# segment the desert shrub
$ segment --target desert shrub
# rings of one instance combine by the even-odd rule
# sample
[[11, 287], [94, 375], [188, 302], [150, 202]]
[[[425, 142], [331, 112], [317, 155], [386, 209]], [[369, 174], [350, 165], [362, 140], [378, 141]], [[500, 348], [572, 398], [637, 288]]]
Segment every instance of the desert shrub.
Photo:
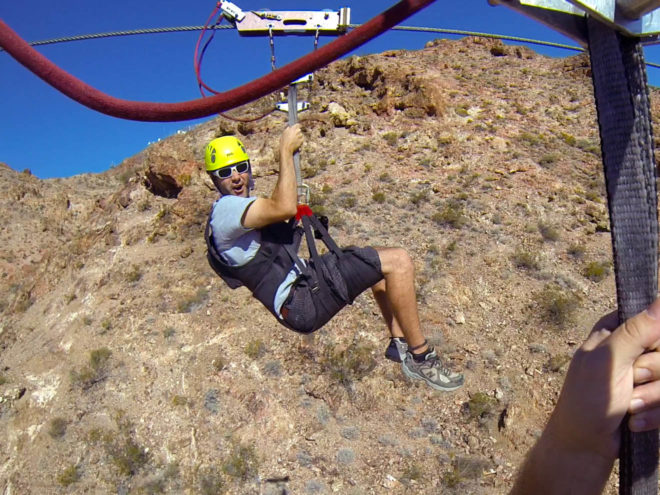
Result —
[[459, 116], [463, 117], [467, 117], [469, 115], [468, 110], [468, 108], [464, 105], [460, 105], [462, 106], [459, 106], [454, 109], [456, 114]]
[[420, 159], [419, 164], [419, 165], [424, 168], [429, 168], [433, 167], [434, 164], [434, 160], [433, 159], [429, 157], [427, 157]]
[[442, 479], [443, 484], [449, 488], [455, 488], [467, 480], [475, 480], [481, 478], [485, 469], [487, 468], [487, 462], [483, 459], [467, 457], [456, 457], [452, 462], [452, 467], [450, 471], [445, 472]]
[[315, 177], [318, 174], [319, 170], [317, 167], [311, 166], [307, 166], [302, 168], [302, 177], [306, 179]]
[[90, 351], [90, 355], [89, 362], [90, 366], [93, 370], [97, 371], [104, 367], [111, 355], [111, 351], [106, 347], [101, 348]]
[[263, 371], [265, 375], [273, 377], [277, 377], [281, 376], [282, 372], [282, 367], [280, 362], [276, 360], [272, 361], [268, 361], [264, 366]]
[[382, 137], [387, 143], [389, 145], [393, 147], [397, 145], [396, 144], [399, 138], [399, 136], [396, 132], [390, 131], [391, 132], [386, 132]]
[[195, 294], [187, 296], [181, 299], [177, 305], [177, 309], [179, 313], [188, 313], [201, 306], [208, 298], [208, 290], [203, 287], [199, 287], [195, 293]]
[[452, 241], [448, 243], [445, 247], [444, 252], [445, 257], [448, 258], [452, 256], [457, 250], [458, 246], [458, 244], [456, 240], [452, 240]]
[[558, 161], [560, 157], [557, 153], [549, 153], [544, 155], [538, 160], [538, 164], [543, 167], [549, 167]]
[[586, 249], [583, 244], [576, 243], [571, 245], [570, 245], [568, 249], [567, 250], [567, 254], [577, 259], [581, 259], [585, 254], [586, 253]]
[[555, 242], [560, 239], [560, 235], [559, 231], [556, 226], [543, 222], [538, 222], [538, 230], [541, 235], [545, 241]]
[[357, 204], [357, 199], [354, 193], [345, 192], [338, 195], [338, 203], [343, 207], [349, 209], [354, 208]]
[[437, 138], [437, 142], [438, 146], [446, 146], [453, 143], [455, 140], [454, 136], [449, 134], [443, 134], [445, 135], [441, 135]]
[[265, 354], [266, 350], [265, 345], [261, 339], [256, 339], [249, 342], [246, 346], [244, 350], [245, 354], [249, 357], [253, 359], [257, 359], [261, 357]]
[[546, 287], [535, 295], [535, 300], [540, 310], [539, 315], [543, 320], [562, 328], [574, 322], [576, 312], [579, 307], [580, 301], [579, 297], [576, 293], [565, 290], [554, 284], [548, 284]]
[[257, 474], [259, 462], [255, 450], [253, 446], [236, 445], [232, 450], [231, 454], [225, 461], [222, 466], [222, 471], [227, 475], [244, 481], [254, 476]]
[[329, 370], [331, 377], [343, 385], [348, 386], [355, 380], [359, 380], [372, 371], [376, 367], [376, 362], [373, 356], [373, 349], [369, 346], [357, 344], [353, 344], [344, 350], [336, 352], [330, 348], [324, 363], [325, 368]]
[[575, 145], [576, 147], [585, 152], [590, 153], [598, 157], [602, 156], [601, 155], [601, 151], [600, 144], [586, 139], [579, 139]]
[[111, 351], [105, 347], [90, 351], [90, 355], [88, 365], [78, 370], [71, 370], [70, 375], [71, 384], [79, 386], [84, 390], [105, 379], [107, 363], [111, 355]]
[[417, 191], [419, 192], [415, 192], [410, 195], [410, 202], [414, 205], [416, 206], [428, 200], [428, 191]]
[[542, 136], [525, 131], [523, 131], [518, 135], [518, 139], [524, 143], [532, 146], [536, 146], [542, 143]]
[[128, 272], [126, 272], [125, 278], [127, 282], [131, 283], [135, 283], [139, 281], [142, 277], [142, 273], [139, 266], [134, 264]]
[[318, 206], [322, 206], [324, 205], [326, 201], [326, 197], [324, 194], [313, 192], [311, 192], [310, 195], [309, 204], [310, 208], [314, 208]]
[[575, 146], [577, 140], [573, 135], [562, 132], [560, 136], [562, 140], [563, 141], [570, 146]]
[[559, 355], [554, 355], [550, 357], [546, 366], [549, 371], [555, 372], [559, 372], [563, 367], [566, 364], [571, 360], [571, 356], [567, 354], [557, 354]]
[[423, 478], [423, 471], [419, 464], [415, 463], [405, 467], [402, 473], [401, 478], [404, 480], [420, 482]]
[[66, 487], [80, 480], [81, 476], [79, 470], [77, 466], [72, 464], [62, 471], [57, 477], [57, 481], [61, 486]]
[[218, 372], [222, 371], [227, 365], [227, 364], [223, 357], [222, 356], [218, 356], [212, 360], [211, 364], [215, 371]]
[[120, 474], [127, 476], [131, 476], [135, 474], [148, 463], [149, 457], [145, 449], [138, 445], [134, 439], [128, 437], [123, 439], [109, 448], [109, 453], [112, 464], [119, 470]]
[[492, 416], [496, 403], [496, 399], [482, 392], [477, 392], [471, 396], [469, 400], [464, 405], [464, 411], [470, 420], [480, 420]]
[[198, 477], [199, 483], [199, 493], [202, 495], [217, 495], [225, 492], [225, 482], [222, 476], [215, 467], [212, 467], [207, 469], [201, 470]]
[[446, 201], [439, 211], [433, 214], [431, 218], [439, 225], [448, 226], [458, 229], [464, 226], [467, 222], [464, 212], [464, 207], [460, 202], [454, 199], [451, 199]]
[[65, 419], [60, 417], [56, 417], [51, 420], [49, 424], [48, 433], [51, 438], [57, 439], [63, 437], [66, 432], [67, 427], [68, 423]]
[[386, 199], [386, 195], [382, 192], [374, 192], [372, 196], [372, 200], [377, 203], [384, 203]]
[[514, 264], [517, 268], [528, 270], [537, 270], [540, 268], [540, 264], [538, 258], [535, 254], [525, 250], [521, 248], [519, 248], [512, 254], [511, 259]]
[[608, 276], [610, 272], [610, 262], [599, 262], [595, 261], [587, 264], [584, 268], [583, 273], [586, 278], [595, 282], [600, 282]]

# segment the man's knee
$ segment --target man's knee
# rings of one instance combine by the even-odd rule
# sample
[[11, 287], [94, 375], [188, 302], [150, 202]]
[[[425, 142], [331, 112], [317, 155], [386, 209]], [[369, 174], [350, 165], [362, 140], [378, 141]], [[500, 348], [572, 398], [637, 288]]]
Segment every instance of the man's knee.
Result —
[[414, 263], [411, 257], [405, 249], [401, 248], [386, 248], [378, 251], [381, 261], [382, 270], [384, 275], [388, 275], [390, 273], [414, 273]]

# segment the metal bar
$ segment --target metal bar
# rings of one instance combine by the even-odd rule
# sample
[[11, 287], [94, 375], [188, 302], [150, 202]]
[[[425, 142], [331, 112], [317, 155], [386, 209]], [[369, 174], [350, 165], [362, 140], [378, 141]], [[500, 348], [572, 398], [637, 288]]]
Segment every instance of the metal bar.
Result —
[[257, 36], [270, 32], [276, 35], [335, 35], [345, 33], [350, 23], [350, 8], [344, 8], [338, 11], [248, 11], [242, 20], [235, 23], [237, 29], [240, 35], [249, 36]]
[[[588, 18], [591, 63], [610, 215], [619, 319], [623, 322], [648, 307], [656, 297], [658, 285], [658, 230], [656, 176], [650, 114], [650, 106], [642, 45], [640, 40], [623, 36], [609, 26], [593, 18]], [[631, 433], [623, 420], [620, 459], [620, 495], [657, 495], [658, 481], [658, 429], [642, 433]]]
[[[297, 84], [290, 84], [288, 90], [288, 125], [291, 126], [295, 125], [298, 121], [297, 110]], [[296, 180], [298, 187], [302, 186], [302, 181], [300, 165], [300, 155], [298, 150], [293, 155]]]
[[565, 8], [560, 10], [557, 0], [548, 1], [542, 0], [489, 0], [490, 5], [502, 5], [512, 9], [524, 15], [534, 19], [551, 28], [567, 36], [585, 47], [587, 46], [587, 33], [584, 13], [566, 2], [562, 2]]
[[631, 19], [638, 19], [656, 9], [660, 6], [660, 0], [617, 0], [617, 6], [625, 16]]

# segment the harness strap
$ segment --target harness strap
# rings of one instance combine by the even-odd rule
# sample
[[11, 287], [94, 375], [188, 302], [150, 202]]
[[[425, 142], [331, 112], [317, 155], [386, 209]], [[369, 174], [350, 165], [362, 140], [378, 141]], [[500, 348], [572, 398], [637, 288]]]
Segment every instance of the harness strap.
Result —
[[[650, 305], [657, 295], [658, 251], [657, 198], [649, 100], [642, 46], [640, 40], [625, 37], [590, 16], [587, 21], [592, 72], [599, 124], [612, 234], [619, 321], [625, 321]], [[658, 493], [658, 429], [640, 433], [630, 433], [625, 418], [622, 424], [622, 443], [620, 455], [619, 493], [623, 495], [649, 495]]]

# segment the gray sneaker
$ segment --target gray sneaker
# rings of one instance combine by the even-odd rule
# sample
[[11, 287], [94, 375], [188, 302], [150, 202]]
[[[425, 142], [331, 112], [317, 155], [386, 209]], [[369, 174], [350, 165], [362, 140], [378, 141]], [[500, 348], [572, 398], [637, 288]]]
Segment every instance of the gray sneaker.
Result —
[[405, 357], [407, 350], [407, 344], [404, 338], [391, 338], [387, 350], [386, 348], [385, 357], [388, 359], [395, 362], [402, 362]]
[[402, 367], [404, 374], [411, 378], [425, 381], [428, 385], [437, 390], [448, 391], [452, 391], [461, 387], [464, 382], [464, 378], [462, 374], [454, 372], [443, 365], [435, 350], [427, 354], [425, 361], [419, 363], [415, 361], [411, 353], [407, 352], [405, 358], [402, 363]]

